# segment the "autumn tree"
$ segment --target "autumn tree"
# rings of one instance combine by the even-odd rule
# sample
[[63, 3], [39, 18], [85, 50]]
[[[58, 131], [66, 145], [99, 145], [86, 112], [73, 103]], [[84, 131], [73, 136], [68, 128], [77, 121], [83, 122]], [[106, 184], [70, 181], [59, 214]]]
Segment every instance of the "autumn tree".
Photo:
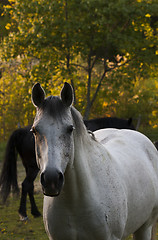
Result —
[[[84, 93], [86, 97], [85, 102], [80, 101], [84, 108], [84, 118], [88, 118], [93, 105], [100, 91], [103, 81], [108, 81], [108, 74], [132, 62], [138, 68], [142, 62], [142, 66], [156, 63], [157, 51], [157, 14], [158, 4], [157, 0], [113, 0], [109, 1], [105, 0], [88, 0], [62, 0], [58, 1], [46, 0], [13, 0], [12, 5], [6, 6], [6, 13], [10, 14], [12, 21], [5, 27], [12, 28], [9, 36], [4, 39], [2, 47], [4, 57], [7, 59], [15, 58], [20, 56], [28, 61], [34, 60], [36, 64], [32, 65], [30, 72], [30, 77], [35, 80], [44, 81], [48, 82], [51, 77], [55, 80], [59, 74], [65, 78], [70, 79], [75, 93], [80, 85], [85, 86]], [[77, 81], [75, 72], [79, 70], [84, 72], [82, 81]], [[78, 99], [75, 99], [77, 104]]]

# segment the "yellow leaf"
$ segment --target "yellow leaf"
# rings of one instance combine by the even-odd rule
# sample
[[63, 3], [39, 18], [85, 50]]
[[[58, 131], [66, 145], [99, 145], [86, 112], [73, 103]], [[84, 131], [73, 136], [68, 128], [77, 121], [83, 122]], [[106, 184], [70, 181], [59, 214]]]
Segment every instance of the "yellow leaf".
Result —
[[152, 16], [148, 13], [144, 16], [150, 18]]
[[107, 107], [108, 105], [108, 103], [107, 102], [103, 102], [103, 107]]
[[5, 27], [8, 31], [9, 30], [11, 26], [10, 22], [9, 24], [8, 22]]
[[155, 110], [153, 111], [152, 112], [152, 116], [156, 117], [157, 115], [157, 111]]
[[136, 99], [140, 97], [138, 95], [134, 95], [133, 98], [134, 99]]

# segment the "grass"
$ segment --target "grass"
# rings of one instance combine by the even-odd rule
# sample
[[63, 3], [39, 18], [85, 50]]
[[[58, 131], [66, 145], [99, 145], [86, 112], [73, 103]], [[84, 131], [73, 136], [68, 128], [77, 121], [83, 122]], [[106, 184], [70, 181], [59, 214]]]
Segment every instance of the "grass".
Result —
[[[0, 239], [3, 240], [48, 240], [48, 238], [46, 234], [44, 229], [42, 217], [38, 218], [33, 218], [30, 212], [30, 207], [28, 207], [28, 210], [29, 220], [25, 222], [20, 221], [19, 218], [17, 210], [18, 210], [19, 206], [19, 199], [14, 199], [10, 197], [8, 206], [0, 206]], [[40, 210], [42, 211], [42, 196], [39, 192], [38, 194], [35, 194], [36, 201], [38, 205]], [[27, 201], [27, 205], [30, 206], [30, 205]]]
[[[44, 228], [43, 221], [42, 217], [36, 218], [35, 218], [31, 215], [30, 204], [29, 200], [27, 200], [27, 211], [29, 219], [29, 220], [25, 222], [21, 222], [19, 218], [18, 211], [19, 206], [20, 202], [20, 198], [16, 199], [11, 196], [10, 195], [9, 200], [5, 206], [0, 205], [0, 239], [3, 240], [48, 240], [48, 238]], [[42, 214], [43, 195], [40, 189], [39, 179], [39, 175], [35, 181], [35, 198], [38, 208]], [[23, 181], [25, 176], [25, 172], [24, 168], [20, 159], [18, 161], [18, 178], [19, 186], [20, 186], [22, 181]], [[6, 143], [0, 143], [0, 170], [2, 165], [2, 161], [4, 154]], [[152, 139], [153, 140], [154, 140], [158, 139], [158, 135], [156, 132], [152, 131], [148, 131], [146, 135]], [[125, 240], [132, 240], [131, 235], [130, 237]], [[158, 240], [158, 228], [157, 231], [157, 237], [156, 239]]]

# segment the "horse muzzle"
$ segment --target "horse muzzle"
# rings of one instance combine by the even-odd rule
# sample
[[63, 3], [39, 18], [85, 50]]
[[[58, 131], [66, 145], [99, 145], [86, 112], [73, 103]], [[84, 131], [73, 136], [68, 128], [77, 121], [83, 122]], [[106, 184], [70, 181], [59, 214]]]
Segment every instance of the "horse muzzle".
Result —
[[40, 179], [42, 187], [43, 193], [44, 195], [52, 197], [58, 196], [60, 193], [64, 183], [64, 177], [63, 173], [59, 171], [56, 169], [47, 169], [41, 173], [41, 179]]

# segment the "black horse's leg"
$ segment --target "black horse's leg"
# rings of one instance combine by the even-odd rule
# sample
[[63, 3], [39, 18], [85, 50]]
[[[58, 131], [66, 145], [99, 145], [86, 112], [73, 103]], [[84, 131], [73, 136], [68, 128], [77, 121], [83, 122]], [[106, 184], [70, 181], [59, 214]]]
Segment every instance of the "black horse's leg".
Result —
[[31, 212], [34, 217], [38, 217], [41, 216], [41, 213], [39, 212], [35, 202], [33, 194], [34, 194], [34, 187], [33, 183], [37, 175], [39, 170], [36, 167], [36, 169], [29, 167], [31, 168], [28, 168], [26, 173], [27, 175], [25, 179], [22, 184], [22, 191], [19, 210], [20, 219], [23, 221], [27, 220], [28, 219], [26, 211], [26, 204], [27, 192], [29, 195], [31, 206]]
[[28, 219], [26, 212], [26, 203], [27, 193], [28, 183], [27, 176], [22, 183], [22, 188], [21, 197], [19, 210], [18, 213], [19, 211], [20, 220], [25, 221]]
[[31, 208], [31, 213], [34, 217], [38, 217], [42, 215], [41, 214], [38, 209], [35, 202], [34, 195], [34, 183], [33, 183], [37, 175], [39, 170], [32, 168], [30, 168], [28, 173], [28, 177], [30, 181], [30, 186], [28, 190], [29, 198], [30, 198]]
[[31, 213], [34, 217], [38, 217], [41, 216], [41, 213], [39, 212], [35, 202], [34, 195], [34, 186], [32, 183], [32, 187], [29, 192], [29, 196], [31, 205]]

